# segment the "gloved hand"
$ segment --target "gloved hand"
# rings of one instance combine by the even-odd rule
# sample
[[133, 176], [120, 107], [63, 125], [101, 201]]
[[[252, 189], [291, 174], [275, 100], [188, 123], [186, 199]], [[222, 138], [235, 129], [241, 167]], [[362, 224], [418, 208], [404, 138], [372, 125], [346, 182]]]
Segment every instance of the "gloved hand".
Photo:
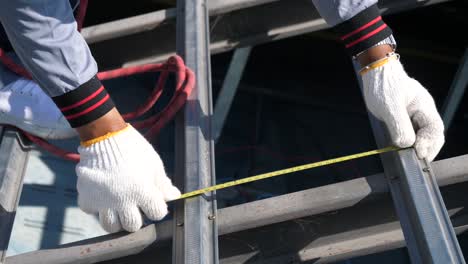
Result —
[[413, 145], [419, 158], [426, 158], [429, 162], [434, 159], [444, 144], [444, 127], [443, 122], [436, 108], [434, 100], [427, 90], [416, 80], [408, 76], [399, 60], [394, 58], [382, 66], [370, 70], [362, 75], [365, 102], [370, 112], [387, 125], [391, 138], [394, 144], [399, 147], [409, 147]]
[[133, 232], [141, 228], [143, 222], [142, 212], [151, 220], [161, 220], [168, 212], [166, 202], [180, 197], [180, 191], [172, 185], [170, 179], [166, 176], [162, 161], [150, 143], [137, 131], [130, 124], [128, 127], [118, 132], [93, 140], [85, 142], [78, 149], [81, 156], [80, 161], [76, 168], [76, 172], [78, 176], [77, 186], [78, 194], [78, 204], [83, 211], [92, 214], [99, 214], [100, 223], [107, 232], [115, 232], [122, 229]]

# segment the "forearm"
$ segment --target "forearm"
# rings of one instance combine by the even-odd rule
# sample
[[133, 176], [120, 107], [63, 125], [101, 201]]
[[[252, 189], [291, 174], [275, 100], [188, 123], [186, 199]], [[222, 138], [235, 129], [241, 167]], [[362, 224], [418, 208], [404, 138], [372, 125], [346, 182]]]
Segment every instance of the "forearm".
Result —
[[357, 56], [357, 60], [361, 67], [365, 67], [367, 65], [371, 64], [371, 63], [376, 61], [385, 57], [394, 50], [392, 46], [387, 44], [383, 44], [385, 45], [380, 45], [372, 47], [363, 52]]
[[92, 139], [97, 138], [111, 132], [119, 131], [123, 129], [127, 126], [125, 122], [116, 108], [114, 108], [101, 117], [83, 126], [76, 128], [77, 131], [80, 137], [81, 141], [87, 141]]

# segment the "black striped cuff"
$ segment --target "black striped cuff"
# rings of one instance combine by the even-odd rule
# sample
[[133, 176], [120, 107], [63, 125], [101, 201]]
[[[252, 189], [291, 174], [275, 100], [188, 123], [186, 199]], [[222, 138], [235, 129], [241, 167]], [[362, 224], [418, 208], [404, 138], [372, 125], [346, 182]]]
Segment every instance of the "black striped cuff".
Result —
[[353, 56], [373, 46], [379, 42], [392, 35], [392, 31], [383, 21], [378, 8], [376, 4], [364, 10], [352, 18], [338, 25], [334, 28], [340, 35], [340, 39], [343, 43], [348, 53]]
[[79, 127], [87, 124], [101, 117], [108, 112], [115, 106], [112, 100], [104, 87], [96, 76], [74, 90], [62, 95], [58, 96], [52, 98], [72, 127]]

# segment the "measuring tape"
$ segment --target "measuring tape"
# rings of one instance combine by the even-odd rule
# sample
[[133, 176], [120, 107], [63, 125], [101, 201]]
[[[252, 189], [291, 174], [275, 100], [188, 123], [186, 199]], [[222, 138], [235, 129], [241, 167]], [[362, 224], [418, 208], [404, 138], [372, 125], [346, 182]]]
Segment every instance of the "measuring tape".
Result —
[[360, 153], [340, 157], [317, 162], [293, 167], [285, 169], [262, 174], [257, 175], [216, 185], [204, 188], [183, 194], [176, 200], [180, 200], [200, 195], [205, 193], [243, 184], [256, 181], [292, 173], [305, 170], [329, 165], [351, 160], [358, 159], [364, 157], [371, 156], [388, 152], [402, 150], [402, 148], [394, 147], [393, 146], [384, 148]]

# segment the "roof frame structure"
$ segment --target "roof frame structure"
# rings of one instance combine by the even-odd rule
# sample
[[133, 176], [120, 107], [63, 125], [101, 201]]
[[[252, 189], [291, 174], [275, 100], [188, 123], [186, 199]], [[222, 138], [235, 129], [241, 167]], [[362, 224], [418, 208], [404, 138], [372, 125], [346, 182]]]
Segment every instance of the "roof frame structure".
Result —
[[[263, 239], [262, 235], [276, 229], [275, 223], [292, 223], [281, 227], [297, 226], [301, 219], [316, 215], [321, 219], [327, 213], [334, 215], [343, 210], [349, 212], [363, 207], [361, 216], [357, 213], [351, 214], [349, 219], [366, 217], [374, 210], [382, 210], [382, 214], [388, 216], [366, 224], [357, 220], [353, 222], [342, 221], [343, 230], [356, 230], [355, 240], [350, 240], [349, 232], [341, 232], [326, 223], [332, 223], [331, 218], [326, 217], [321, 226], [325, 233], [315, 238], [316, 244], [310, 244], [310, 256], [326, 262], [379, 252], [405, 246], [399, 223], [394, 223], [397, 219], [390, 201], [389, 189], [384, 174], [381, 173], [365, 177], [252, 202], [218, 210], [217, 222], [220, 239], [220, 261], [224, 264], [223, 253], [226, 249], [223, 245], [224, 235], [253, 232], [258, 236], [257, 242]], [[124, 257], [137, 259], [143, 261], [138, 255], [151, 256], [151, 262], [158, 258], [158, 263], [171, 263], [171, 243], [173, 231], [173, 222], [169, 220], [145, 227], [139, 231], [130, 234], [122, 232], [62, 245], [56, 249], [41, 250], [9, 257], [6, 264], [71, 264], [79, 261], [83, 263], [95, 263]], [[468, 179], [468, 155], [432, 162], [432, 169], [439, 185], [451, 190], [459, 190], [454, 192], [446, 191], [446, 195], [452, 194], [448, 208], [457, 233], [462, 233], [467, 229], [468, 221], [464, 208], [468, 203], [464, 200], [457, 200], [459, 191], [466, 187]], [[243, 250], [237, 257], [242, 258], [247, 254], [262, 254], [259, 248], [248, 251]], [[304, 248], [295, 249], [291, 248], [284, 251], [284, 255], [296, 255], [304, 250]], [[346, 241], [360, 241], [369, 237], [380, 243], [351, 243], [352, 247]], [[336, 244], [332, 252], [325, 249], [340, 241], [346, 244]], [[339, 217], [347, 220], [347, 213]], [[348, 246], [340, 250], [340, 245]]]
[[[209, 1], [209, 8], [212, 19], [209, 24], [206, 0], [187, 0], [178, 2], [177, 12], [171, 9], [87, 28], [82, 33], [91, 44], [94, 54], [105, 68], [109, 68], [163, 60], [174, 53], [174, 42], [177, 38], [177, 50], [195, 72], [197, 79], [197, 87], [189, 100], [185, 111], [178, 117], [176, 133], [176, 165], [177, 182], [186, 192], [215, 184], [214, 171], [213, 130], [210, 123], [213, 114], [209, 54], [271, 41], [326, 28], [325, 22], [317, 14], [309, 0], [279, 1], [234, 0], [226, 4], [219, 0]], [[216, 203], [213, 194], [189, 199], [176, 205], [175, 221], [157, 224], [157, 233], [152, 225], [134, 234], [122, 235], [116, 234], [63, 246], [59, 249], [37, 251], [8, 258], [6, 263], [70, 263], [81, 262], [94, 263], [139, 253], [154, 242], [158, 241], [151, 254], [158, 252], [161, 259], [168, 256], [167, 243], [174, 235], [172, 260], [177, 263], [218, 263], [218, 235], [247, 230], [260, 229], [253, 241], [273, 224], [305, 217], [304, 212], [318, 214], [350, 206], [347, 190], [342, 190], [343, 203], [316, 204], [305, 203], [316, 210], [307, 209], [291, 212], [290, 206], [277, 206], [280, 199], [287, 197], [281, 204], [290, 203], [292, 194], [223, 209], [216, 213]], [[466, 224], [464, 215], [453, 229], [429, 164], [418, 161], [413, 150], [406, 150], [396, 153], [382, 155], [386, 178], [395, 202], [413, 263], [465, 263], [454, 232], [464, 232]], [[330, 247], [355, 236], [346, 235], [328, 244], [305, 244], [301, 252], [286, 252], [284, 256], [266, 259], [260, 256], [258, 264], [265, 259], [272, 263], [288, 260], [319, 260], [325, 262], [366, 253], [378, 252], [375, 246], [370, 250], [359, 248], [368, 238], [366, 234], [355, 234], [359, 247], [351, 247], [343, 254], [332, 255], [319, 249], [325, 245]], [[376, 233], [369, 232], [373, 237], [392, 238], [378, 247], [386, 250], [403, 244], [394, 221], [384, 228], [371, 229]], [[417, 1], [409, 3], [400, 1], [383, 1], [384, 13], [396, 12], [401, 10], [445, 1]], [[370, 208], [378, 210], [380, 206], [359, 210], [369, 205], [359, 200], [352, 210], [344, 210], [344, 216], [349, 216], [351, 228], [358, 229], [360, 222], [359, 217]], [[388, 145], [384, 127], [371, 116], [371, 121], [378, 145], [382, 147]], [[221, 244], [221, 263], [235, 263], [246, 256], [241, 254], [226, 257], [223, 253], [227, 249]], [[272, 208], [271, 202], [275, 203], [275, 212], [261, 214], [253, 208], [263, 202], [262, 208]], [[451, 214], [457, 216], [461, 201], [455, 199], [454, 204], [447, 204]], [[138, 49], [121, 49], [136, 41], [144, 44]], [[295, 16], [282, 16], [286, 7]], [[274, 20], [261, 20], [266, 16], [279, 17]], [[248, 251], [246, 260], [256, 261]], [[15, 199], [19, 197], [20, 189], [14, 189]], [[333, 223], [333, 216], [328, 217], [326, 222]], [[442, 237], [441, 241], [434, 241], [431, 237]], [[115, 46], [119, 49], [119, 56], [115, 56]], [[458, 162], [455, 171], [464, 166]], [[388, 214], [391, 206], [383, 207]], [[250, 212], [254, 213], [250, 218], [245, 216]], [[177, 27], [173, 20], [177, 14]], [[439, 174], [446, 175], [448, 168]], [[306, 191], [318, 191], [320, 187]], [[456, 157], [463, 160], [467, 156]], [[313, 206], [323, 206], [320, 210]], [[157, 45], [152, 42], [158, 38]]]

